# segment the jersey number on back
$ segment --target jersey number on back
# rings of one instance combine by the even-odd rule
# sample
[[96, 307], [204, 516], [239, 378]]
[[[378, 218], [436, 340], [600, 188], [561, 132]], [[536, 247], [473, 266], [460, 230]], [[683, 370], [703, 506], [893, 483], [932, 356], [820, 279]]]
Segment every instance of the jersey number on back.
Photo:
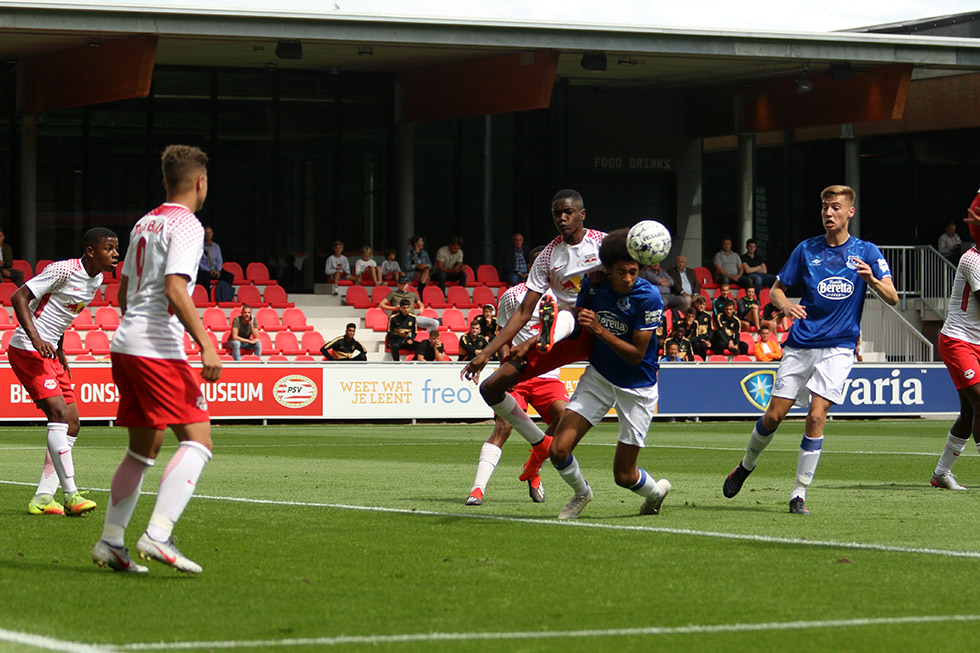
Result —
[[141, 285], [143, 273], [143, 268], [145, 259], [146, 241], [146, 237], [141, 237], [137, 244], [136, 251], [137, 286], [136, 291], [138, 292]]

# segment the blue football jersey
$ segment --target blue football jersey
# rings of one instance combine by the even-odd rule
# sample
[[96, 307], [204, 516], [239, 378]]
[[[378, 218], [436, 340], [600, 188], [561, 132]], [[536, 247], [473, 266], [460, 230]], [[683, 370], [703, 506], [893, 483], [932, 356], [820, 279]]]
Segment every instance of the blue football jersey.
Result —
[[[621, 294], [613, 292], [608, 282], [594, 288], [587, 278], [583, 280], [576, 305], [596, 312], [597, 321], [616, 336], [631, 343], [635, 330], [654, 331], [661, 322], [664, 306], [660, 291], [648, 281], [642, 278], [637, 279], [629, 294]], [[659, 365], [657, 357], [658, 345], [655, 332], [651, 339], [643, 360], [637, 365], [630, 364], [620, 356], [607, 344], [596, 337], [589, 363], [610, 383], [623, 388], [647, 387], [656, 384]]]
[[799, 348], [822, 348], [840, 346], [855, 346], [860, 333], [860, 325], [867, 285], [856, 272], [856, 260], [862, 260], [869, 265], [875, 278], [880, 279], [892, 276], [887, 262], [876, 245], [852, 236], [841, 246], [829, 246], [824, 235], [802, 241], [795, 249], [778, 275], [778, 280], [786, 286], [802, 285], [801, 305], [806, 308], [808, 318], [795, 321], [788, 335], [787, 344]]

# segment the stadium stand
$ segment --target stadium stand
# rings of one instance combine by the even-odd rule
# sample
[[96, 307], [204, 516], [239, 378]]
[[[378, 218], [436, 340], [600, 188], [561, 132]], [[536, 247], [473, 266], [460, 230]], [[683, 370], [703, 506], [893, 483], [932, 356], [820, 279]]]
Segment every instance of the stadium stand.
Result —
[[108, 335], [104, 332], [100, 330], [96, 330], [87, 332], [84, 342], [84, 345], [93, 356], [108, 356], [110, 352], [110, 340]]
[[115, 308], [109, 307], [99, 307], [95, 313], [95, 324], [104, 331], [115, 331], [119, 325], [119, 315]]
[[285, 327], [281, 324], [279, 316], [275, 309], [264, 307], [259, 309], [255, 313], [255, 317], [256, 327], [267, 332], [276, 332], [285, 330]]
[[285, 328], [294, 332], [298, 332], [313, 331], [313, 326], [307, 324], [306, 317], [302, 310], [298, 308], [287, 308], [283, 310], [282, 319], [282, 323]]
[[485, 286], [493, 288], [497, 288], [506, 286], [505, 282], [500, 282], [498, 270], [492, 265], [484, 264], [477, 267], [477, 280]]
[[270, 274], [266, 265], [260, 262], [252, 262], [247, 264], [245, 271], [246, 278], [253, 284], [257, 286], [277, 285], [277, 281], [270, 278]]
[[274, 286], [266, 286], [263, 295], [264, 301], [268, 303], [272, 308], [284, 308], [293, 307], [294, 303], [288, 301], [285, 290], [280, 286], [276, 285]]
[[238, 287], [237, 299], [239, 304], [247, 304], [254, 308], [268, 307], [268, 303], [263, 300], [258, 287], [251, 285], [243, 285]]
[[86, 331], [98, 329], [98, 325], [94, 324], [91, 312], [87, 309], [83, 309], [76, 317], [72, 323], [71, 328], [78, 331]]

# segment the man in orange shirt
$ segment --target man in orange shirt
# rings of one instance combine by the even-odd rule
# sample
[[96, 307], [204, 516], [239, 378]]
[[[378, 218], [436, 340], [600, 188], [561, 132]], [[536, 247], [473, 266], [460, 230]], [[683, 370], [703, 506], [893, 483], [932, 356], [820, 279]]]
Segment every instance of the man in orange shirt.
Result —
[[758, 340], [754, 348], [755, 355], [758, 361], [763, 362], [776, 361], [781, 360], [782, 356], [781, 348], [777, 340], [769, 340], [770, 330], [768, 326], [761, 326], [758, 333]]

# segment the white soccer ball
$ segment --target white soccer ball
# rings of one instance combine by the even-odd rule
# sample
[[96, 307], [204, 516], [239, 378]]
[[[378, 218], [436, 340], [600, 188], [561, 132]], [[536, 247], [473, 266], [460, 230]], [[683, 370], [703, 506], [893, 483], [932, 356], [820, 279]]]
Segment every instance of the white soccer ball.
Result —
[[630, 255], [642, 265], [648, 265], [659, 262], [665, 259], [669, 253], [672, 243], [671, 235], [667, 228], [659, 222], [650, 220], [645, 220], [637, 223], [629, 230], [627, 237], [627, 248]]

